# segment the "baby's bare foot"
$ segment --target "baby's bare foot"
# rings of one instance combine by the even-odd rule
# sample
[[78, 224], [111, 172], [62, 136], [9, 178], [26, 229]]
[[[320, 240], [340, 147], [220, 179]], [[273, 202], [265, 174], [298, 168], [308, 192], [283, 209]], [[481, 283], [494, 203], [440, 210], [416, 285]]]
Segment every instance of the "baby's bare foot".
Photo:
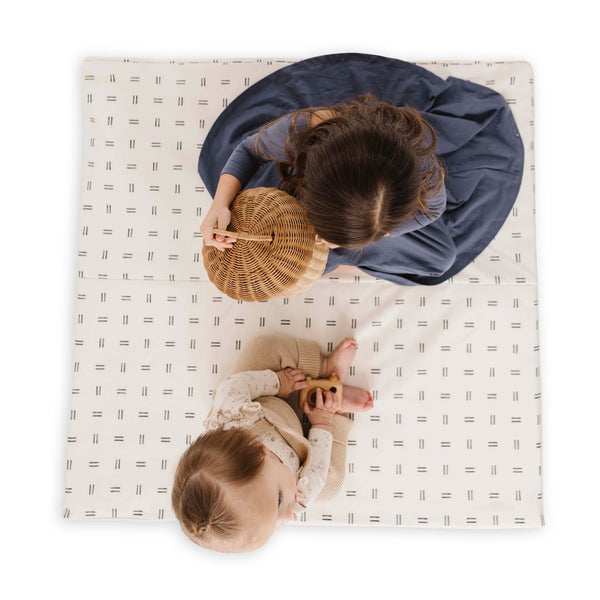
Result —
[[322, 359], [320, 377], [329, 377], [333, 371], [342, 382], [348, 372], [350, 366], [354, 359], [357, 348], [357, 343], [355, 339], [351, 338], [345, 338], [336, 348], [331, 355]]
[[371, 393], [366, 390], [352, 386], [343, 385], [342, 405], [339, 411], [352, 413], [363, 412], [373, 409], [374, 403]]

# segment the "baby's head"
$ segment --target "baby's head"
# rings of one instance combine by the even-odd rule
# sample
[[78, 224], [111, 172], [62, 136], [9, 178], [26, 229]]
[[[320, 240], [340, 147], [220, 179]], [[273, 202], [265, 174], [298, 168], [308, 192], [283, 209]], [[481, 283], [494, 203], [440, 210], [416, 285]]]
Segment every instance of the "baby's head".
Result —
[[228, 430], [218, 429], [202, 434], [185, 452], [181, 458], [176, 472], [172, 493], [172, 506], [185, 534], [198, 545], [221, 552], [241, 552], [254, 550], [262, 546], [276, 529], [292, 517], [296, 501], [296, 479], [293, 472], [244, 429], [236, 428]]

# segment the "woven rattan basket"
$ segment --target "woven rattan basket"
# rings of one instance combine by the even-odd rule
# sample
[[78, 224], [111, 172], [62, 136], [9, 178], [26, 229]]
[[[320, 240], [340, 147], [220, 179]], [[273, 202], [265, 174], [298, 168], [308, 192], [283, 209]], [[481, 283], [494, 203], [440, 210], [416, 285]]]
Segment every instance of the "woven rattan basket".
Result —
[[231, 207], [231, 221], [228, 231], [214, 230], [214, 232], [237, 238], [233, 247], [222, 252], [211, 246], [203, 246], [203, 262], [209, 278], [219, 290], [234, 299], [248, 301], [263, 301], [271, 298], [292, 296], [306, 290], [323, 274], [329, 250], [325, 244], [317, 242], [316, 234], [309, 222], [306, 213], [292, 196], [275, 188], [254, 188], [243, 191], [236, 197]]

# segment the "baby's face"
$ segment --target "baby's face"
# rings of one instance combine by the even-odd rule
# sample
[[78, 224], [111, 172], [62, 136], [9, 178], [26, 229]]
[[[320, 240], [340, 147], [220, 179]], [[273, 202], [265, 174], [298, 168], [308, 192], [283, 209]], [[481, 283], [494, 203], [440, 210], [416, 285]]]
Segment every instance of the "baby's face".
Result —
[[297, 498], [296, 478], [294, 473], [273, 454], [267, 451], [261, 472], [253, 481], [233, 491], [232, 503], [239, 512], [239, 518], [249, 525], [243, 549], [248, 551], [259, 548], [268, 540], [276, 529], [290, 520], [293, 514]]

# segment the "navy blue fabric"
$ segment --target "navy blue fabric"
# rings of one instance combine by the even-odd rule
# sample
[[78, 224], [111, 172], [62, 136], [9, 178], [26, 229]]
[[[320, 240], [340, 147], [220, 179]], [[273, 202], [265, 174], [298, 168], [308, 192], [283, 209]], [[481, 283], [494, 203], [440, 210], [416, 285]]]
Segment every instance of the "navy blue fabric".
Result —
[[[523, 168], [523, 146], [516, 124], [508, 106], [502, 96], [487, 87], [451, 77], [445, 80], [412, 63], [375, 55], [347, 53], [321, 56], [305, 60], [283, 68], [257, 82], [233, 101], [218, 118], [208, 134], [199, 157], [198, 170], [209, 192], [214, 196], [220, 174], [231, 153], [242, 140], [270, 120], [306, 107], [331, 105], [353, 99], [356, 95], [369, 92], [381, 100], [399, 106], [411, 106], [419, 110], [436, 131], [438, 141], [437, 152], [443, 159], [446, 171], [447, 208], [439, 219], [420, 229], [392, 238], [385, 238], [360, 250], [331, 250], [326, 272], [341, 264], [354, 264], [371, 275], [404, 285], [435, 285], [458, 273], [489, 244], [506, 219], [519, 191]], [[258, 169], [245, 187], [278, 187], [280, 182], [276, 163], [267, 162]]]

